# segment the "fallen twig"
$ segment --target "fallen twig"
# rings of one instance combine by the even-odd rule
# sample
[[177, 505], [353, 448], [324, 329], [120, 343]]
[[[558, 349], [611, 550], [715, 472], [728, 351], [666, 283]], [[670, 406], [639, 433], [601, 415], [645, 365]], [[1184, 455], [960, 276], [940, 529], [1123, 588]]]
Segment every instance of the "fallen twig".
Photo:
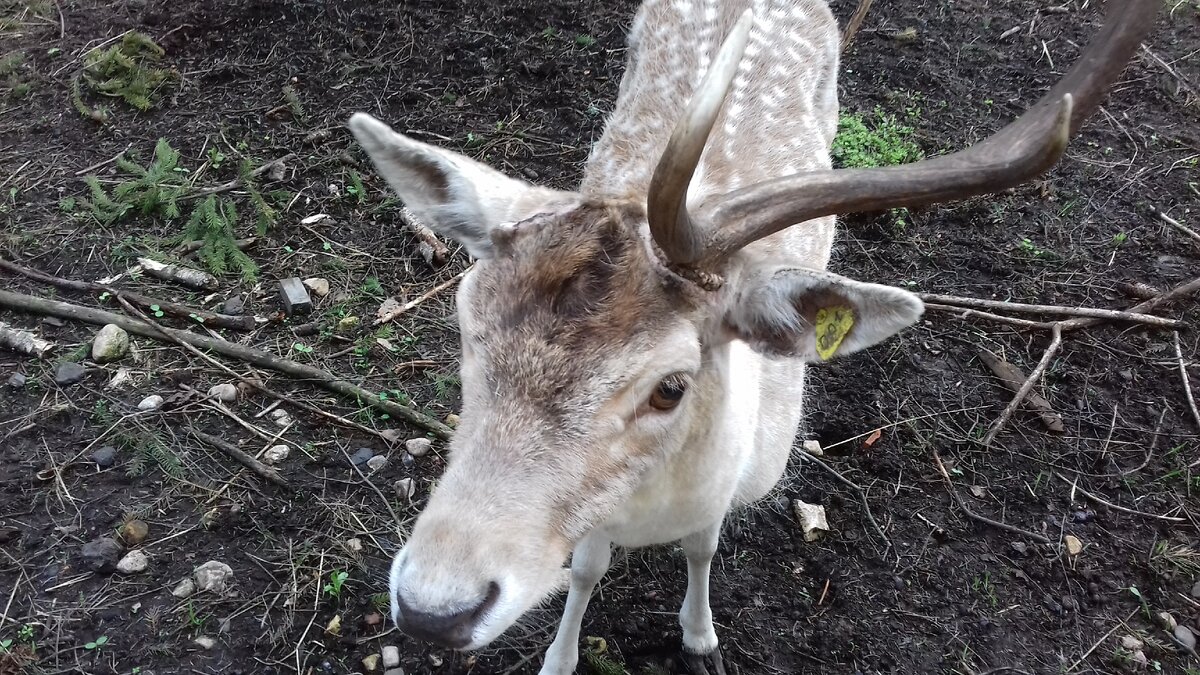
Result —
[[1193, 240], [1195, 243], [1200, 244], [1200, 234], [1184, 225], [1168, 215], [1157, 207], [1151, 207], [1153, 212], [1160, 220], [1169, 225]]
[[427, 264], [435, 268], [440, 268], [448, 261], [450, 252], [445, 243], [429, 228], [420, 222], [408, 209], [404, 208], [400, 212], [400, 216], [406, 227], [419, 240], [418, 251]]
[[1043, 544], [1050, 544], [1051, 540], [1042, 535], [976, 514], [968, 508], [959, 495], [938, 453], [934, 451], [933, 455], [939, 471], [947, 485], [947, 488], [956, 504], [970, 518], [979, 522], [1013, 533], [1023, 536]]
[[0, 347], [6, 347], [20, 353], [41, 357], [54, 348], [54, 344], [48, 341], [39, 338], [31, 332], [11, 327], [4, 322], [0, 322]]
[[886, 560], [887, 553], [894, 547], [892, 543], [875, 519], [866, 498], [865, 491], [855, 483], [844, 476], [824, 461], [809, 453], [801, 453], [802, 459], [817, 464], [843, 484], [856, 492], [867, 519], [885, 545], [883, 556]]
[[[1158, 296], [1140, 303], [1126, 310], [1132, 313], [1144, 313], [1152, 310], [1162, 304], [1200, 291], [1200, 277], [1180, 285]], [[1103, 323], [1104, 319], [1079, 317], [1061, 322], [1062, 330], [1067, 331], [1094, 326]]]
[[1154, 514], [1140, 511], [1120, 506], [1110, 502], [1078, 486], [1077, 481], [1071, 481], [1060, 473], [1054, 471], [1054, 475], [1067, 484], [1072, 485], [1073, 491], [1080, 493], [1086, 498], [1094, 502], [1121, 512], [1134, 515], [1162, 520], [1170, 522], [1185, 522], [1184, 518]]
[[1085, 653], [1064, 671], [1064, 675], [1069, 675], [1077, 668], [1102, 644], [1114, 633], [1137, 614], [1140, 608], [1135, 608], [1124, 620], [1119, 622], [1115, 625], [1089, 648]]
[[922, 301], [961, 307], [971, 307], [984, 309], [1005, 310], [1026, 313], [1086, 317], [1107, 320], [1128, 321], [1169, 328], [1178, 328], [1183, 324], [1179, 321], [1131, 311], [1030, 304], [924, 293], [919, 295]]
[[420, 296], [406, 303], [400, 307], [375, 320], [374, 325], [379, 325], [390, 322], [449, 287], [457, 283], [472, 269], [469, 267], [448, 280], [432, 288]]
[[[241, 176], [222, 184], [213, 187], [197, 190], [181, 197], [180, 200], [190, 200], [236, 189], [244, 184]], [[263, 164], [249, 173], [250, 178], [256, 178], [280, 165], [297, 157], [294, 153], [289, 153], [279, 158]]]
[[247, 346], [179, 330], [162, 327], [151, 328], [138, 320], [106, 311], [27, 295], [0, 289], [0, 305], [11, 309], [99, 325], [113, 323], [134, 334], [157, 339], [169, 335], [198, 348], [205, 349], [261, 367], [283, 373], [298, 379], [311, 381], [328, 390], [353, 398], [361, 404], [368, 405], [434, 434], [440, 439], [448, 439], [452, 432], [450, 428], [427, 415], [396, 402], [380, 398], [375, 394], [323, 370], [287, 359]]
[[1047, 327], [1047, 323], [1005, 316], [979, 310], [930, 302], [924, 303], [925, 308], [940, 311], [953, 312], [961, 318], [975, 317], [993, 321], [1007, 323], [1024, 328], [1034, 328], [1038, 329]]
[[138, 258], [138, 264], [146, 274], [162, 280], [175, 282], [196, 289], [208, 291], [216, 290], [219, 286], [219, 281], [212, 275], [203, 271], [177, 265], [162, 263], [149, 258]]
[[[1000, 379], [1003, 384], [1015, 394], [1020, 392], [1028, 376], [1015, 366], [985, 350], [981, 350], [979, 356], [986, 366]], [[1050, 431], [1057, 432], [1065, 431], [1061, 415], [1055, 412], [1050, 404], [1046, 399], [1035, 392], [1029, 391], [1026, 400], [1030, 407], [1037, 411], [1043, 423]]]
[[188, 432], [201, 441], [226, 453], [238, 461], [257, 475], [274, 484], [287, 489], [292, 489], [290, 484], [280, 476], [276, 470], [262, 463], [249, 454], [232, 444], [220, 438], [201, 432], [189, 425]]
[[845, 52], [848, 47], [852, 42], [856, 34], [860, 28], [872, 4], [873, 0], [859, 0], [859, 3], [854, 13], [851, 17], [843, 34], [840, 47], [841, 52]]
[[21, 266], [0, 258], [0, 269], [61, 288], [86, 292], [108, 293], [117, 298], [124, 298], [132, 303], [146, 308], [157, 307], [164, 313], [183, 318], [189, 318], [211, 327], [239, 330], [252, 330], [257, 325], [253, 316], [234, 316], [210, 312], [205, 310], [145, 296], [138, 293], [118, 289], [99, 283], [66, 279]]
[[[172, 255], [178, 256], [182, 259], [187, 259], [197, 251], [203, 247], [203, 242], [198, 240], [194, 240], [180, 245], [172, 251]], [[144, 269], [139, 263], [123, 271], [111, 276], [99, 279], [96, 283], [105, 284], [112, 284], [124, 277], [129, 275], [141, 273]], [[244, 239], [236, 240], [234, 246], [240, 250], [243, 250], [255, 244], [258, 239], [254, 237]]]
[[1173, 332], [1173, 345], [1187, 401], [1189, 405], [1194, 421], [1200, 430], [1200, 410], [1198, 410], [1196, 401], [1191, 387], [1189, 375], [1183, 357], [1178, 332]]
[[1046, 370], [1050, 362], [1061, 346], [1062, 336], [1062, 323], [1055, 323], [1052, 327], [1052, 339], [1038, 364], [994, 423], [985, 436], [982, 442], [985, 447], [990, 446], [998, 434], [1030, 392]]

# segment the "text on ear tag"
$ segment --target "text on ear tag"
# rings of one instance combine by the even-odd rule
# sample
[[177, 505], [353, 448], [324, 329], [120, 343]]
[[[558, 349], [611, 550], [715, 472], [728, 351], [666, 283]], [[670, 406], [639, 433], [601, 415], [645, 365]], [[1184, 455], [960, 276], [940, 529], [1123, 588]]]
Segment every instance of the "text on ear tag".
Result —
[[853, 311], [849, 307], [837, 306], [818, 308], [816, 318], [816, 350], [822, 360], [828, 360], [832, 358], [843, 341], [854, 325]]

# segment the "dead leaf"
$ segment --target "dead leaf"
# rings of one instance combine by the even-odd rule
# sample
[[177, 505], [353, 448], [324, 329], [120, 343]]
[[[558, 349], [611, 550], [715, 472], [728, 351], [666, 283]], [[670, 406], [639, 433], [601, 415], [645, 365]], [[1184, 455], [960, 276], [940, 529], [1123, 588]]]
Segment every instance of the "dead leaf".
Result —
[[390, 444], [395, 445], [399, 443], [402, 439], [402, 435], [399, 430], [390, 429], [379, 432], [381, 437]]
[[977, 498], [982, 499], [986, 496], [986, 490], [981, 486], [971, 486], [969, 489], [973, 496]]
[[1073, 557], [1079, 555], [1083, 548], [1083, 544], [1080, 539], [1079, 539], [1073, 535], [1065, 535], [1064, 540], [1068, 554]]
[[396, 352], [396, 349], [388, 339], [384, 338], [377, 338], [376, 343], [384, 349], [390, 352]]
[[882, 429], [876, 429], [867, 437], [863, 444], [863, 448], [869, 448], [877, 442], [882, 436]]
[[390, 321], [401, 313], [401, 303], [393, 297], [388, 297], [381, 305], [376, 314], [376, 325]]
[[[1015, 366], [987, 351], [980, 351], [980, 358], [1008, 389], [1015, 393], [1022, 387], [1028, 376]], [[1033, 409], [1039, 414], [1042, 422], [1049, 431], [1059, 433], [1065, 431], [1061, 415], [1055, 412], [1048, 401], [1035, 391], [1031, 391], [1022, 404]]]

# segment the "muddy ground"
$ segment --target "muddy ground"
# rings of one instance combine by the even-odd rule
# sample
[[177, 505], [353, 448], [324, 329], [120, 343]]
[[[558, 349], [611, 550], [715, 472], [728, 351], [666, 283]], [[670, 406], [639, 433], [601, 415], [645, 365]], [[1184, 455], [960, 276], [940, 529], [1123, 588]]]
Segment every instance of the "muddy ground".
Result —
[[[218, 329], [163, 312], [165, 325], [223, 337], [325, 369], [444, 420], [458, 405], [452, 289], [438, 291], [380, 331], [368, 325], [384, 298], [411, 301], [453, 279], [469, 262], [461, 250], [432, 268], [342, 125], [351, 112], [368, 110], [405, 131], [554, 187], [572, 187], [616, 94], [633, 0], [449, 2], [0, 0], [0, 198], [0, 258], [61, 278], [91, 281], [128, 270], [139, 254], [169, 255], [198, 199], [183, 202], [181, 218], [133, 215], [105, 225], [92, 216], [84, 174], [110, 188], [125, 175], [110, 159], [125, 150], [145, 166], [159, 137], [181, 153], [176, 177], [194, 191], [236, 180], [243, 158], [253, 167], [294, 154], [255, 183], [277, 214], [247, 252], [260, 269], [255, 281], [227, 272], [214, 292], [193, 292], [141, 275], [113, 282], [123, 289], [214, 311], [238, 293], [261, 322], [252, 332]], [[827, 470], [797, 458], [775, 497], [731, 521], [714, 566], [713, 608], [730, 671], [745, 673], [929, 673], [1200, 672], [1200, 659], [1179, 651], [1162, 621], [1200, 628], [1199, 432], [1185, 397], [1181, 368], [1200, 390], [1200, 341], [1195, 330], [1169, 331], [1112, 323], [1068, 333], [1038, 387], [1065, 427], [1052, 434], [1034, 413], [1019, 411], [989, 449], [979, 442], [1011, 397], [979, 358], [984, 349], [1029, 372], [1050, 342], [1047, 333], [932, 310], [918, 327], [872, 350], [814, 370], [804, 436], [827, 445], [826, 463], [857, 486], [893, 548], [887, 550], [854, 491]], [[490, 649], [470, 656], [444, 652], [396, 634], [377, 613], [389, 558], [400, 542], [392, 512], [406, 529], [444, 465], [440, 439], [426, 456], [405, 459], [404, 441], [426, 432], [305, 383], [223, 358], [235, 372], [364, 427], [349, 428], [290, 405], [286, 430], [265, 413], [273, 399], [251, 390], [222, 411], [202, 393], [234, 377], [177, 345], [137, 337], [136, 356], [102, 366], [86, 351], [97, 327], [0, 309], [0, 319], [56, 344], [44, 359], [0, 350], [0, 382], [22, 374], [25, 384], [0, 390], [0, 673], [362, 672], [361, 659], [396, 644], [407, 673], [536, 672], [562, 600], [536, 612]], [[831, 269], [866, 280], [962, 296], [1081, 307], [1126, 308], [1139, 301], [1136, 283], [1166, 291], [1200, 275], [1200, 245], [1152, 214], [1156, 207], [1194, 230], [1200, 223], [1200, 6], [1193, 0], [1167, 0], [1155, 33], [1059, 167], [1042, 180], [1009, 193], [915, 213], [846, 217]], [[844, 60], [840, 93], [846, 111], [902, 115], [927, 155], [961, 147], [1003, 126], [1060, 75], [1102, 20], [1098, 2], [923, 1], [875, 4]], [[607, 651], [580, 672], [679, 672], [677, 610], [685, 585], [682, 554], [666, 547], [619, 555], [584, 623], [584, 635], [605, 639]], [[144, 31], [165, 50], [160, 64], [179, 73], [146, 112], [71, 85], [90, 49], [107, 47], [127, 30]], [[148, 522], [146, 571], [129, 575], [89, 569], [83, 546], [131, 520]], [[189, 433], [189, 424], [257, 453], [282, 442], [291, 452], [277, 467], [291, 492], [260, 479]], [[287, 277], [326, 278], [331, 287], [308, 318], [284, 318], [276, 288]], [[0, 271], [4, 289], [122, 313], [109, 295], [63, 289]], [[227, 594], [171, 595], [179, 581], [210, 559], [229, 564], [234, 576]], [[833, 532], [819, 542], [806, 543], [789, 507], [795, 497], [826, 506]], [[254, 199], [237, 183], [222, 193], [238, 207], [237, 237], [256, 235]], [[367, 479], [348, 465], [360, 447], [389, 460]], [[1161, 307], [1160, 316], [1197, 322], [1195, 296]], [[64, 359], [86, 366], [81, 383], [56, 385], [55, 368]], [[137, 404], [152, 393], [168, 399], [161, 411], [138, 413]], [[105, 445], [117, 451], [104, 468], [91, 459]], [[855, 3], [839, 0], [833, 6], [844, 26]], [[405, 477], [414, 481], [411, 502], [393, 487]], [[969, 518], [965, 510], [1016, 528], [1013, 532]], [[123, 368], [132, 383], [109, 386]], [[336, 615], [341, 635], [325, 632]]]

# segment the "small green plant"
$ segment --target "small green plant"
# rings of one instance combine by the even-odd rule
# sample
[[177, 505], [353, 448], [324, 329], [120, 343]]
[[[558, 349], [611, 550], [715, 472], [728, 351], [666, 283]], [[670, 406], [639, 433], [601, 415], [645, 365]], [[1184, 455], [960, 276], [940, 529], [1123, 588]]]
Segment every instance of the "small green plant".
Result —
[[208, 616], [200, 616], [197, 612], [193, 602], [189, 600], [185, 608], [187, 616], [187, 624], [194, 629], [199, 629], [203, 627], [207, 620]]
[[210, 165], [215, 169], [219, 169], [226, 159], [226, 156], [216, 147], [212, 147], [208, 149], [207, 155]]
[[1030, 257], [1040, 259], [1054, 258], [1054, 253], [1048, 249], [1044, 249], [1038, 246], [1030, 238], [1022, 238], [1017, 245], [1017, 249], [1022, 253]]
[[972, 589], [986, 601], [990, 607], [995, 608], [999, 606], [999, 600], [989, 572], [985, 572], [982, 576], [976, 576], [972, 582]]
[[298, 95], [294, 87], [290, 85], [286, 85], [282, 87], [282, 93], [286, 103], [294, 118], [302, 120], [305, 116], [305, 112]]
[[187, 170], [179, 166], [180, 154], [164, 139], [159, 139], [155, 147], [154, 158], [148, 166], [144, 167], [122, 156], [116, 160], [117, 167], [134, 178], [119, 183], [110, 193], [105, 190], [96, 176], [87, 176], [85, 180], [90, 192], [91, 199], [84, 202], [94, 218], [103, 225], [112, 225], [135, 213], [175, 218], [180, 216], [178, 201], [185, 189], [184, 175]]
[[589, 48], [595, 45], [596, 41], [594, 37], [586, 34], [579, 34], [574, 39], [574, 43], [577, 47], [584, 48]]
[[552, 27], [547, 27], [541, 32], [541, 36], [545, 39], [549, 40], [558, 37], [559, 32], [556, 28]]
[[59, 200], [58, 206], [59, 210], [65, 213], [72, 213], [75, 211], [77, 204], [76, 198], [72, 196], [67, 196]]
[[83, 647], [90, 651], [100, 650], [105, 646], [106, 646], [109, 640], [106, 635], [101, 635], [94, 640], [86, 643]]
[[18, 629], [17, 638], [19, 641], [31, 644], [34, 642], [35, 628], [33, 624], [24, 624]]
[[369, 275], [364, 281], [361, 288], [362, 294], [370, 296], [379, 297], [384, 295], [384, 290], [381, 283], [378, 278]]
[[299, 342], [293, 343], [292, 350], [300, 354], [308, 355], [313, 353], [313, 347]]
[[1118, 247], [1125, 243], [1128, 239], [1128, 235], [1124, 232], [1119, 232], [1112, 237], [1112, 246]]
[[366, 196], [366, 190], [359, 174], [355, 170], [350, 170], [349, 175], [350, 185], [346, 187], [346, 191], [347, 195], [355, 199], [356, 203], [360, 204], [364, 203]]
[[325, 594], [336, 599], [340, 597], [343, 587], [349, 576], [349, 573], [345, 571], [335, 571], [330, 574], [329, 581], [323, 588]]
[[390, 599], [388, 593], [377, 593], [370, 596], [370, 601], [373, 607], [378, 611], [386, 611], [390, 606]]
[[234, 229], [238, 221], [238, 213], [232, 199], [208, 195], [195, 208], [189, 218], [179, 242], [188, 241], [201, 241], [201, 247], [197, 253], [209, 271], [219, 276], [230, 271], [237, 271], [245, 282], [252, 283], [258, 278], [259, 269], [253, 260], [237, 247]]
[[25, 64], [25, 54], [20, 51], [14, 51], [0, 59], [0, 77], [5, 78], [5, 86], [8, 91], [9, 98], [16, 100], [22, 99], [29, 95], [33, 88], [33, 82], [22, 75], [22, 71]]
[[5, 638], [7, 639], [0, 640], [0, 653], [10, 652], [12, 647], [14, 643], [14, 640], [10, 638]]
[[1128, 590], [1139, 602], [1143, 613], [1148, 621], [1152, 621], [1150, 606], [1140, 591], [1136, 586], [1130, 586]]
[[84, 56], [84, 69], [73, 80], [73, 97], [77, 108], [86, 116], [95, 117], [94, 113], [83, 101], [82, 85], [85, 84], [90, 91], [103, 96], [121, 99], [139, 111], [146, 111], [156, 105], [163, 90], [180, 79], [178, 73], [172, 69], [159, 68], [152, 65], [163, 57], [164, 51], [147, 35], [131, 30], [116, 44], [106, 49], [95, 48]]
[[259, 236], [265, 235], [278, 219], [278, 211], [270, 205], [257, 188], [255, 181], [253, 166], [250, 160], [244, 160], [240, 166], [239, 173], [245, 190], [256, 213], [256, 228]]
[[877, 107], [871, 116], [843, 112], [839, 117], [838, 132], [833, 143], [831, 154], [835, 166], [841, 168], [874, 168], [908, 163], [922, 159], [924, 155], [920, 148], [912, 138], [914, 130]]

